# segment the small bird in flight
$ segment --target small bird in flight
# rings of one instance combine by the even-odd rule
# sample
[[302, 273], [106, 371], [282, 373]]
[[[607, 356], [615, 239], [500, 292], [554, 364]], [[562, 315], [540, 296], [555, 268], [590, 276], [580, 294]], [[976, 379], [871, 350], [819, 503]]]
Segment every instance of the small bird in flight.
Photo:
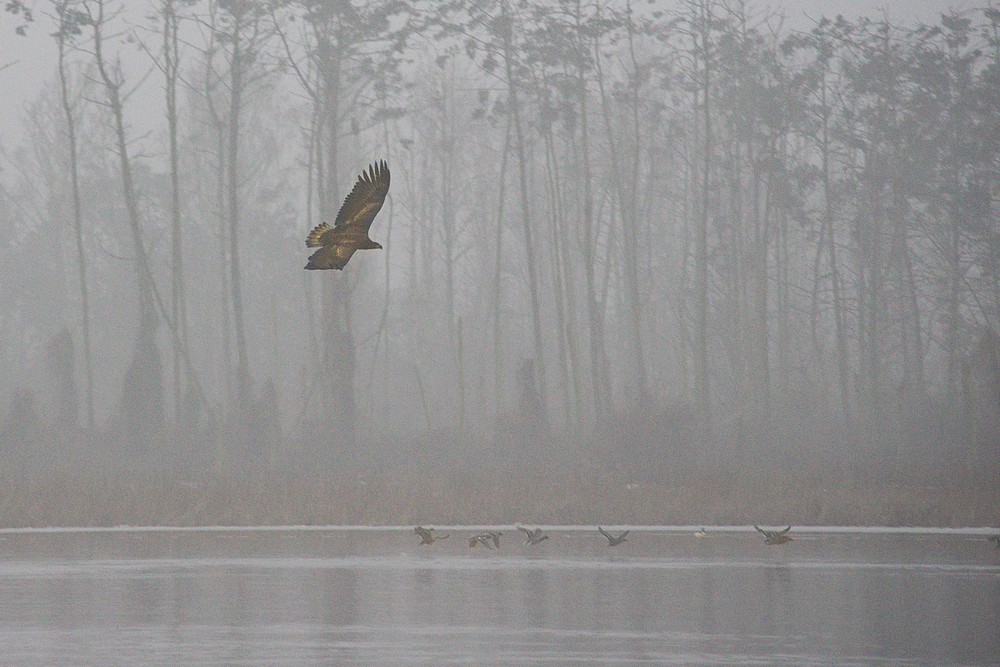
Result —
[[534, 530], [530, 530], [521, 526], [517, 526], [518, 530], [522, 531], [526, 536], [525, 545], [536, 545], [550, 537], [545, 535], [540, 527], [538, 527]]
[[489, 533], [486, 533], [478, 535], [469, 538], [469, 547], [473, 548], [479, 545], [485, 546], [488, 550], [492, 550], [491, 542], [493, 541], [493, 536]]
[[601, 535], [605, 537], [608, 541], [608, 546], [611, 547], [619, 545], [624, 542], [628, 541], [626, 537], [630, 531], [627, 530], [616, 536], [606, 531], [600, 526], [597, 528]]
[[380, 244], [371, 240], [368, 234], [373, 221], [384, 203], [390, 184], [390, 174], [387, 163], [383, 160], [370, 166], [367, 172], [363, 170], [339, 211], [333, 227], [324, 222], [314, 228], [307, 237], [305, 246], [321, 248], [310, 256], [305, 269], [312, 270], [334, 269], [342, 270], [356, 250], [373, 249], [383, 249]]
[[759, 532], [765, 536], [764, 543], [768, 545], [781, 545], [793, 540], [788, 534], [791, 529], [791, 525], [779, 531], [766, 530], [754, 525], [754, 528]]
[[434, 528], [427, 529], [421, 526], [414, 527], [414, 531], [421, 539], [420, 546], [432, 545], [436, 541], [446, 539], [450, 536], [447, 534], [438, 536], [434, 534]]

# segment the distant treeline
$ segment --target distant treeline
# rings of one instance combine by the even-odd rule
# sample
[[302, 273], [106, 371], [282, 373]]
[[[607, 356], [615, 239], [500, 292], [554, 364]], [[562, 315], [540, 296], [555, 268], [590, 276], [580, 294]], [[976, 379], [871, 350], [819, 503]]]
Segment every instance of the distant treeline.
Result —
[[[19, 32], [51, 34], [59, 66], [23, 113], [21, 136], [0, 155], [0, 468], [132, 472], [169, 468], [182, 477], [210, 470], [398, 469], [466, 464], [500, 475], [505, 466], [575, 465], [581, 460], [628, 480], [676, 481], [678, 474], [864, 461], [989, 469], [1000, 454], [1000, 10], [944, 14], [932, 25], [892, 25], [879, 19], [820, 19], [800, 31], [744, 1], [686, 0], [671, 6], [624, 1], [158, 0], [149, 16], [111, 0], [53, 0], [29, 18], [15, 1]], [[392, 190], [370, 234], [386, 249], [359, 254], [344, 271], [304, 272], [306, 232], [333, 218], [359, 171], [380, 157], [392, 168]]]

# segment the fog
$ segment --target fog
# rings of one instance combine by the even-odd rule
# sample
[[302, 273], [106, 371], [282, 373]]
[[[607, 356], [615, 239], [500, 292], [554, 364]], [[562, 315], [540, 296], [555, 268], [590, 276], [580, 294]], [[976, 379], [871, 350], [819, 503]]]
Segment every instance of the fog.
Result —
[[[744, 508], [708, 506], [709, 520], [753, 520], [744, 512], [781, 510], [790, 520], [960, 524], [997, 522], [994, 484], [1000, 448], [1000, 11], [921, 6], [913, 15], [898, 8], [828, 17], [745, 2], [394, 2], [158, 1], [142, 12], [99, 0], [9, 3], [2, 25], [5, 55], [25, 31], [25, 52], [0, 59], [0, 86], [23, 93], [0, 146], [0, 451], [4, 474], [44, 484], [71, 478], [105, 499], [70, 518], [40, 502], [11, 510], [7, 523], [270, 520], [267, 514], [216, 514], [166, 507], [162, 490], [143, 495], [150, 475], [206, 489], [217, 478], [285, 480], [336, 471], [401, 496], [375, 506], [372, 493], [342, 486], [352, 508], [344, 514], [298, 511], [320, 488], [262, 487], [259, 494], [287, 520], [420, 521], [419, 510], [459, 521], [510, 521], [527, 507], [554, 519], [589, 521], [584, 502], [604, 497], [625, 523], [641, 512], [605, 489], [657, 485], [642, 501], [663, 511], [699, 502], [659, 494], [686, 479], [775, 497]], [[385, 249], [358, 252], [343, 271], [305, 271], [307, 231], [336, 214], [362, 170], [382, 158], [392, 170], [392, 188], [370, 234]], [[918, 489], [896, 512], [882, 505], [902, 476]], [[785, 473], [806, 475], [795, 489], [753, 486]], [[840, 503], [801, 488], [844, 485]], [[546, 488], [554, 475], [574, 480], [575, 492]], [[491, 517], [469, 515], [498, 498], [503, 502]], [[429, 492], [427, 478], [442, 479], [444, 499]], [[949, 490], [967, 481], [967, 503]]]

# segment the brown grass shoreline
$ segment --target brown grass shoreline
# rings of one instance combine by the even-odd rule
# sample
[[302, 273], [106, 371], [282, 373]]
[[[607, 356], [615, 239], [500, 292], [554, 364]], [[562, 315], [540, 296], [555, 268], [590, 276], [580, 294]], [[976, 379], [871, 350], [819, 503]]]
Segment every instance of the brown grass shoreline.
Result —
[[271, 470], [213, 473], [190, 476], [148, 473], [114, 475], [55, 473], [30, 477], [8, 474], [0, 477], [0, 528], [159, 526], [506, 524], [519, 522], [545, 524], [686, 525], [745, 525], [754, 523], [812, 525], [967, 527], [1000, 526], [1000, 470], [888, 470], [823, 466], [781, 476], [769, 470], [691, 472], [670, 481], [643, 481], [633, 473], [558, 466], [532, 472], [498, 469], [441, 472], [299, 473]]

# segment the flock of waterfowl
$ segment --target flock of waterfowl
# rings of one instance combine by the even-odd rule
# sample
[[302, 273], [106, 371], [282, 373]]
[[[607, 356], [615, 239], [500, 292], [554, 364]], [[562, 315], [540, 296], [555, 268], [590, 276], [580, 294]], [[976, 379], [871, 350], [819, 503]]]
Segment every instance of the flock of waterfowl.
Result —
[[[500, 531], [486, 531], [467, 538], [470, 549], [481, 545], [490, 550], [500, 547], [500, 538], [504, 533]], [[764, 536], [764, 545], [782, 545], [794, 540], [789, 534], [793, 527], [789, 526], [779, 530], [770, 530], [754, 525], [755, 529]], [[519, 525], [515, 527], [525, 535], [524, 546], [534, 546], [549, 538], [540, 527], [531, 529]], [[428, 546], [439, 540], [447, 539], [450, 534], [436, 534], [435, 529], [418, 526], [413, 530], [421, 539], [420, 546]], [[598, 526], [597, 532], [606, 539], [609, 547], [617, 546], [627, 541], [628, 529], [617, 535], [613, 534]], [[692, 533], [695, 537], [700, 538], [708, 537], [708, 532], [702, 527]], [[1000, 535], [992, 535], [987, 538], [1000, 550]]]
[[[500, 538], [504, 533], [500, 531], [487, 531], [467, 538], [469, 547], [483, 546], [488, 549], [499, 548], [500, 544]], [[434, 528], [426, 528], [422, 526], [416, 526], [413, 531], [421, 538], [420, 546], [428, 546], [439, 540], [447, 539], [451, 534], [437, 534]], [[524, 545], [535, 545], [549, 538], [540, 527], [530, 530], [521, 526], [517, 526], [518, 530], [522, 531], [526, 537]], [[608, 537], [611, 547], [625, 541], [624, 536], [628, 531], [615, 539], [599, 528], [604, 535]]]
[[[500, 538], [504, 533], [500, 531], [487, 531], [468, 537], [468, 545], [471, 549], [481, 545], [490, 550], [500, 547]], [[791, 526], [778, 530], [767, 530], [754, 525], [755, 529], [765, 536], [764, 543], [768, 545], [781, 545], [793, 540], [788, 534], [791, 530]], [[431, 546], [437, 541], [447, 539], [451, 534], [438, 534], [435, 528], [426, 528], [422, 526], [415, 526], [414, 533], [420, 537], [420, 546]], [[523, 545], [534, 546], [549, 538], [540, 527], [531, 529], [518, 525], [515, 527], [524, 534], [525, 538]], [[617, 546], [627, 541], [628, 529], [616, 535], [598, 526], [596, 531], [605, 538], [609, 547]], [[706, 528], [702, 527], [694, 532], [695, 537], [703, 538], [708, 535]]]

